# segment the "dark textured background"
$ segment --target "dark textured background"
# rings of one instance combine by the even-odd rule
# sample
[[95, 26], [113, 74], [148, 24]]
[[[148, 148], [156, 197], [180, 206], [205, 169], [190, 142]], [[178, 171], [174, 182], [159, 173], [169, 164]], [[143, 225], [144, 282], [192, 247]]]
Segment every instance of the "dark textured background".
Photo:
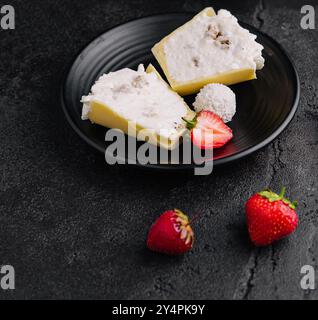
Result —
[[[308, 293], [300, 289], [300, 267], [305, 264], [316, 266], [318, 257], [318, 203], [317, 199], [318, 139], [318, 82], [318, 30], [305, 31], [300, 28], [300, 8], [305, 1], [227, 1], [89, 0], [21, 1], [9, 0], [16, 10], [16, 31], [0, 31], [0, 219], [0, 264], [12, 264], [16, 271], [16, 290], [8, 292], [0, 291], [0, 298], [65, 298], [222, 299], [255, 299], [318, 298], [318, 290]], [[59, 91], [62, 73], [79, 49], [108, 28], [138, 17], [164, 12], [197, 11], [208, 5], [229, 9], [243, 21], [254, 25], [280, 42], [294, 59], [300, 75], [302, 92], [299, 110], [290, 126], [277, 140], [258, 153], [229, 167], [221, 168], [208, 177], [196, 177], [189, 173], [175, 175], [158, 173], [127, 167], [110, 167], [105, 164], [103, 157], [83, 142], [71, 129], [65, 119], [59, 104]], [[267, 248], [255, 249], [249, 242], [244, 219], [244, 201], [254, 192], [268, 185], [278, 190], [284, 183], [292, 199], [299, 199], [300, 227], [291, 237]], [[165, 209], [178, 207], [190, 214], [200, 212], [203, 218], [195, 224], [196, 240], [194, 250], [182, 257], [171, 258], [151, 253], [144, 248], [148, 228], [156, 217]]]

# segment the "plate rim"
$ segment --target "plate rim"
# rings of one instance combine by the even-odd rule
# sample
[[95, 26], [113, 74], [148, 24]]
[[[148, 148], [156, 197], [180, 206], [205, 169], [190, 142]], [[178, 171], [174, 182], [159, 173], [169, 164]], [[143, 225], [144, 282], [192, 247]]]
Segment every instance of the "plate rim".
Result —
[[[301, 87], [299, 75], [294, 62], [289, 53], [285, 50], [283, 46], [272, 37], [255, 27], [240, 20], [238, 22], [242, 25], [248, 26], [249, 30], [253, 30], [272, 41], [286, 57], [291, 66], [296, 82], [296, 95], [291, 109], [287, 116], [277, 129], [265, 139], [259, 143], [236, 154], [225, 157], [220, 159], [212, 160], [213, 164], [213, 168], [232, 163], [247, 157], [252, 154], [264, 148], [276, 139], [286, 129], [293, 119], [299, 107]], [[169, 16], [193, 16], [196, 12], [189, 12], [176, 12], [155, 14], [132, 19], [122, 23], [113, 26], [101, 33], [82, 47], [78, 51], [71, 60], [70, 64], [65, 69], [63, 73], [60, 91], [60, 101], [63, 112], [69, 124], [79, 137], [96, 150], [97, 150], [105, 155], [105, 149], [101, 147], [83, 133], [73, 120], [69, 113], [65, 98], [65, 88], [69, 74], [75, 62], [81, 53], [85, 51], [90, 45], [107, 33], [116, 29], [135, 22], [138, 21], [151, 19], [156, 17]], [[167, 171], [186, 170], [193, 169], [197, 167], [195, 164], [148, 164], [144, 165], [137, 162], [132, 164], [127, 164], [127, 165], [141, 168]]]

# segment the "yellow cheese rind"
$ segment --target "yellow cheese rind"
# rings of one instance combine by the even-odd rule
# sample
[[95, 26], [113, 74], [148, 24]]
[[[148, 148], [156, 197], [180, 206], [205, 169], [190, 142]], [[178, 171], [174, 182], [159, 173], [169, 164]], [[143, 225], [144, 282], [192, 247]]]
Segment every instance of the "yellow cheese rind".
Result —
[[[143, 140], [147, 140], [148, 142], [169, 150], [174, 149], [178, 144], [181, 137], [185, 130], [180, 130], [180, 132], [174, 136], [169, 139], [159, 136], [155, 131], [150, 128], [144, 128], [139, 124], [135, 122], [135, 130], [129, 130], [129, 121], [117, 113], [111, 108], [104, 103], [95, 99], [91, 101], [89, 106], [90, 108], [88, 115], [89, 120], [94, 123], [101, 125], [108, 128], [120, 129], [125, 133], [133, 136], [138, 137]], [[162, 80], [167, 86], [167, 89], [172, 91], [169, 85], [162, 79], [160, 75], [152, 65], [147, 67], [147, 73], [155, 72], [158, 78]], [[195, 113], [185, 104], [187, 106], [188, 112], [185, 118], [190, 119], [194, 117]], [[146, 130], [146, 138], [142, 136], [141, 130]]]
[[147, 66], [146, 71], [148, 73], [152, 73], [152, 72], [156, 74], [156, 75], [160, 80], [164, 81], [161, 75], [160, 74], [152, 64], [151, 63]]
[[213, 83], [218, 83], [226, 85], [230, 85], [238, 83], [245, 81], [256, 79], [256, 73], [254, 69], [241, 69], [229, 72], [220, 74], [212, 77], [202, 78], [191, 82], [183, 83], [178, 83], [170, 79], [172, 89], [179, 93], [179, 94], [183, 96], [193, 94], [199, 92], [205, 85]]
[[[256, 71], [253, 69], [239, 69], [224, 73], [219, 74], [204, 78], [199, 78], [192, 81], [186, 82], [181, 82], [175, 81], [171, 75], [170, 75], [167, 67], [167, 63], [164, 50], [165, 45], [169, 38], [174, 35], [177, 31], [184, 28], [188, 24], [192, 22], [191, 20], [185, 24], [177, 29], [169, 35], [164, 38], [152, 48], [152, 52], [160, 65], [172, 89], [181, 95], [188, 95], [193, 94], [199, 92], [201, 88], [208, 84], [213, 83], [220, 83], [226, 85], [230, 85], [250, 80], [256, 79]], [[206, 8], [197, 15], [205, 14], [209, 16], [215, 16], [215, 11], [211, 8]]]

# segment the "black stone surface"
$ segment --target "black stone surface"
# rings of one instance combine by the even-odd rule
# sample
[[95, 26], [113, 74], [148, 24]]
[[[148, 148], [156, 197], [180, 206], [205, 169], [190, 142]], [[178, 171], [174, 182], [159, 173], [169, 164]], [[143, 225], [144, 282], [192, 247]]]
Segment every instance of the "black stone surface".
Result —
[[[318, 291], [305, 292], [300, 287], [300, 267], [306, 264], [313, 265], [318, 273], [318, 232], [317, 170], [318, 166], [318, 64], [318, 30], [301, 30], [300, 25], [300, 7], [308, 2], [291, 0], [239, 1], [205, 1], [109, 0], [27, 1], [9, 0], [16, 10], [16, 30], [0, 31], [0, 220], [0, 264], [13, 264], [16, 272], [16, 289], [12, 291], [0, 291], [0, 299], [78, 298], [127, 299], [309, 299], [318, 298]], [[205, 177], [195, 177], [192, 173], [168, 174], [139, 170], [127, 166], [111, 167], [106, 165], [102, 156], [84, 143], [67, 124], [59, 104], [59, 90], [63, 72], [80, 49], [98, 35], [109, 28], [135, 18], [157, 13], [199, 10], [208, 5], [229, 9], [242, 20], [260, 28], [281, 43], [293, 58], [300, 75], [302, 92], [299, 111], [288, 129], [274, 142], [258, 153], [231, 166], [222, 168]], [[290, 198], [299, 200], [300, 225], [296, 233], [286, 239], [266, 248], [256, 249], [249, 243], [244, 216], [244, 202], [254, 192], [266, 186], [278, 189], [286, 184]], [[191, 215], [201, 212], [202, 218], [195, 223], [196, 242], [192, 251], [182, 257], [166, 257], [146, 251], [145, 242], [148, 228], [157, 216], [165, 210], [174, 207], [180, 208]]]

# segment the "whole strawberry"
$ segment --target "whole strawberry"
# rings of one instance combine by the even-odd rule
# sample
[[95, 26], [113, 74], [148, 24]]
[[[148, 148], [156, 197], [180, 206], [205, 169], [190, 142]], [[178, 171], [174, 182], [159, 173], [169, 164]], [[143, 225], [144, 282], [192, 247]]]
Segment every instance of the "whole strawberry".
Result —
[[194, 236], [189, 220], [188, 216], [179, 210], [175, 209], [175, 210], [166, 211], [161, 215], [151, 227], [149, 232], [147, 241], [147, 245], [150, 250], [171, 255], [176, 255], [184, 253], [190, 250], [193, 244]]
[[265, 190], [254, 195], [246, 202], [246, 215], [249, 234], [253, 243], [258, 246], [265, 246], [290, 234], [295, 230], [298, 224], [298, 217], [295, 211], [298, 202], [290, 202], [288, 199], [284, 198], [285, 189], [284, 187], [279, 195], [269, 190]]

